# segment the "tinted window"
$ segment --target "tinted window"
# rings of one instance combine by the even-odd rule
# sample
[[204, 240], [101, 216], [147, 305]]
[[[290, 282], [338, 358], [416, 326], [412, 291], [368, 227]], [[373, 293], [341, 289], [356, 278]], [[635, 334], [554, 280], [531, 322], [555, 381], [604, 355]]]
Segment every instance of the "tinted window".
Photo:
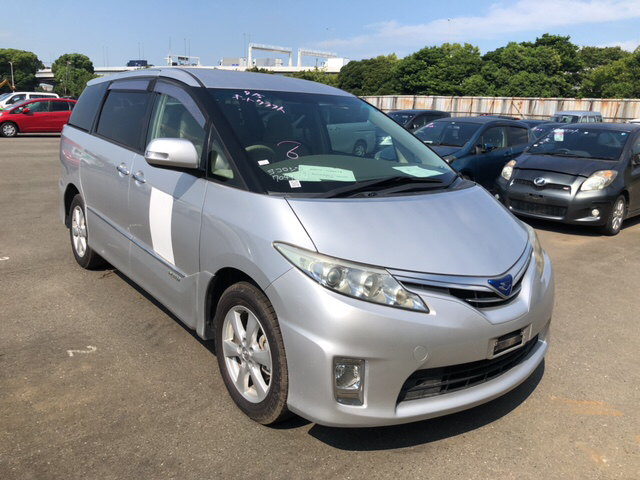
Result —
[[120, 144], [136, 149], [140, 149], [140, 143], [141, 135], [144, 125], [145, 116], [149, 102], [151, 98], [151, 94], [147, 92], [128, 92], [112, 90], [108, 95], [104, 105], [98, 122], [97, 133]]
[[46, 101], [41, 101], [37, 102], [29, 103], [20, 108], [29, 108], [30, 112], [33, 113], [42, 113], [47, 112], [50, 110], [49, 106], [50, 102]]
[[69, 124], [86, 131], [91, 129], [105, 91], [108, 85], [108, 82], [102, 82], [95, 85], [88, 86], [81, 95], [74, 109], [69, 121]]
[[69, 110], [69, 107], [70, 103], [68, 102], [49, 102], [51, 106], [50, 109], [52, 112], [67, 111]]
[[19, 102], [25, 100], [26, 96], [27, 95], [16, 95], [7, 101], [7, 104], [14, 104]]
[[625, 144], [629, 137], [627, 132], [611, 130], [594, 130], [589, 126], [581, 126], [577, 126], [557, 128], [538, 140], [527, 151], [532, 154], [543, 154], [551, 156], [580, 158], [584, 159], [595, 158], [609, 160], [617, 160], [621, 155]]
[[425, 143], [436, 146], [441, 145], [463, 147], [477, 131], [481, 125], [477, 124], [454, 121], [436, 121], [428, 124], [413, 133]]
[[509, 146], [515, 146], [529, 143], [529, 133], [528, 129], [524, 128], [516, 127], [507, 127], [509, 134]]
[[482, 134], [481, 139], [481, 143], [485, 146], [489, 145], [495, 149], [503, 148], [507, 146], [505, 135], [504, 127], [491, 127]]

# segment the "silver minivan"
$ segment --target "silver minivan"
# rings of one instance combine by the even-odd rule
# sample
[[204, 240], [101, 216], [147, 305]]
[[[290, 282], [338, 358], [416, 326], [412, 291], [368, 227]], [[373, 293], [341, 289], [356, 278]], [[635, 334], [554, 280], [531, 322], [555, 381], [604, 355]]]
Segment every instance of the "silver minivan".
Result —
[[[140, 70], [91, 80], [79, 100], [61, 138], [60, 215], [69, 230], [73, 255], [83, 268], [94, 268], [107, 261], [152, 295], [203, 338], [213, 340], [222, 377], [235, 404], [252, 419], [268, 425], [294, 413], [320, 424], [339, 426], [376, 426], [416, 421], [460, 411], [499, 397], [526, 380], [538, 368], [548, 348], [554, 297], [554, 281], [550, 262], [533, 230], [514, 217], [483, 188], [463, 178], [427, 146], [387, 116], [356, 97], [326, 85], [281, 76], [202, 69], [165, 68]], [[326, 109], [343, 111], [343, 118], [369, 123], [390, 139], [396, 160], [375, 159], [373, 152], [357, 152], [334, 145], [326, 124]]]

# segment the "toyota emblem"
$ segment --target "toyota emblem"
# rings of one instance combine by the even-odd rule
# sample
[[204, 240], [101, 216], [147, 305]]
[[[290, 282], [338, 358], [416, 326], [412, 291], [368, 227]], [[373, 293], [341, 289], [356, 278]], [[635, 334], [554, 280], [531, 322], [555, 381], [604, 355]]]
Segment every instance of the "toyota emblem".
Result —
[[541, 177], [538, 177], [534, 179], [533, 183], [537, 186], [541, 186], [545, 185], [546, 181], [546, 179]]

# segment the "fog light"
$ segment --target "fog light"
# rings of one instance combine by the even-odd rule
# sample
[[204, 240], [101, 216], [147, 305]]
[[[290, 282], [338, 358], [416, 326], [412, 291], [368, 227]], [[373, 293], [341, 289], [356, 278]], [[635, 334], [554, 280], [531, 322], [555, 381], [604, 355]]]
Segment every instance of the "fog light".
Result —
[[334, 379], [335, 397], [337, 402], [348, 405], [363, 405], [363, 393], [365, 369], [365, 364], [364, 360], [358, 359], [335, 358], [334, 361]]
[[592, 216], [594, 217], [598, 217], [600, 215], [600, 211], [597, 209], [593, 209], [591, 212]]

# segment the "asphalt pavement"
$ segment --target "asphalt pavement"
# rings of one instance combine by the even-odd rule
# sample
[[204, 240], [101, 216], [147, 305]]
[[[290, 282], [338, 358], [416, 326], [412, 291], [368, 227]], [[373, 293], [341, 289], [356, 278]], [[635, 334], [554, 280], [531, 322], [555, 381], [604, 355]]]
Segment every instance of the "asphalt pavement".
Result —
[[617, 237], [603, 237], [591, 229], [532, 222], [552, 260], [556, 276], [556, 298], [550, 350], [543, 365], [520, 387], [491, 403], [454, 415], [396, 427], [361, 429], [326, 428], [298, 418], [275, 428], [254, 424], [235, 407], [225, 390], [212, 346], [195, 335], [142, 290], [112, 268], [86, 272], [75, 263], [69, 243], [69, 235], [58, 216], [59, 136], [34, 135], [0, 139], [0, 479], [312, 478], [553, 479], [640, 479], [640, 219], [628, 221]]

